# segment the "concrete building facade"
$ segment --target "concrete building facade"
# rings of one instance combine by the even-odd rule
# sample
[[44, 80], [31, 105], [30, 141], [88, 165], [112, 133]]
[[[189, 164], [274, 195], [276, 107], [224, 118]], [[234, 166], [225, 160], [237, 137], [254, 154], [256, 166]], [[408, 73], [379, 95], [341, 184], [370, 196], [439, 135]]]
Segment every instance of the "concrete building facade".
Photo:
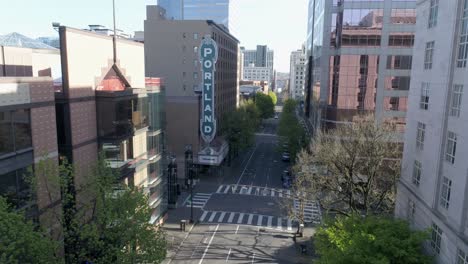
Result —
[[167, 20], [161, 13], [161, 9], [157, 6], [147, 6], [147, 18], [145, 22], [145, 36], [146, 76], [162, 76], [165, 80], [166, 94], [167, 146], [168, 153], [177, 157], [179, 177], [183, 178], [185, 174], [184, 161], [184, 154], [188, 146], [192, 147], [194, 163], [201, 165], [219, 165], [227, 153], [227, 142], [218, 135], [210, 145], [213, 150], [213, 155], [217, 157], [215, 164], [208, 164], [201, 159], [205, 155], [201, 152], [206, 146], [200, 135], [201, 83], [202, 83], [199, 53], [199, 46], [203, 37], [208, 35], [218, 43], [218, 59], [216, 64], [215, 81], [215, 113], [218, 132], [224, 114], [234, 110], [237, 104], [239, 86], [238, 73], [238, 40], [222, 27], [211, 21], [195, 20]]
[[304, 91], [305, 79], [306, 68], [305, 63], [306, 58], [305, 57], [305, 48], [303, 45], [303, 48], [299, 50], [291, 52], [290, 59], [290, 64], [289, 81], [290, 85], [289, 94], [292, 99], [299, 100], [304, 100], [304, 95], [305, 95]]
[[409, 105], [402, 166], [402, 172], [398, 189], [396, 209], [396, 216], [407, 219], [415, 229], [431, 229], [431, 234], [427, 247], [436, 257], [438, 263], [454, 263], [461, 264], [468, 263], [468, 183], [466, 158], [468, 154], [468, 111], [465, 93], [468, 82], [467, 68], [468, 64], [468, 0], [449, 0], [445, 1], [429, 0], [418, 1], [416, 8], [417, 14], [416, 35], [411, 74], [412, 79], [409, 94]]
[[364, 1], [342, 0], [327, 1], [323, 0], [309, 0], [309, 16], [306, 48], [307, 64], [306, 95], [305, 113], [309, 118], [310, 124], [315, 130], [321, 127], [332, 128], [343, 123], [352, 122], [354, 117], [359, 114], [373, 113], [378, 121], [392, 120], [397, 123], [399, 131], [404, 131], [409, 87], [412, 55], [412, 50], [414, 42], [415, 9], [416, 1], [409, 0], [403, 1], [382, 0], [378, 1]]

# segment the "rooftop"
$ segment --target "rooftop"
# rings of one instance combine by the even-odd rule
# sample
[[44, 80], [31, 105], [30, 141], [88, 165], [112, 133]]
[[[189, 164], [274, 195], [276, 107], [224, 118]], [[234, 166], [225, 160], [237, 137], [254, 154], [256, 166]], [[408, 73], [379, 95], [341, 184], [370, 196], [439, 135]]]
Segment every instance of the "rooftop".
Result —
[[15, 32], [4, 35], [0, 35], [0, 46], [7, 46], [18, 47], [36, 49], [48, 49], [57, 50], [57, 49], [44, 43], [40, 41], [29, 38], [16, 32]]

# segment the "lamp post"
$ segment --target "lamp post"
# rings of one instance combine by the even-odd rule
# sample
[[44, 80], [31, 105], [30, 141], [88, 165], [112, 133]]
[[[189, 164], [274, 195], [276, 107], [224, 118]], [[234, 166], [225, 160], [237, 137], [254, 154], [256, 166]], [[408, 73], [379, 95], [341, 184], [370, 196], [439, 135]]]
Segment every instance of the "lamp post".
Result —
[[186, 162], [185, 170], [186, 180], [189, 186], [190, 190], [190, 198], [191, 204], [190, 209], [191, 207], [190, 219], [190, 223], [193, 223], [193, 184], [194, 186], [193, 177], [193, 156], [192, 145], [188, 145], [186, 146], [185, 157], [185, 164]]

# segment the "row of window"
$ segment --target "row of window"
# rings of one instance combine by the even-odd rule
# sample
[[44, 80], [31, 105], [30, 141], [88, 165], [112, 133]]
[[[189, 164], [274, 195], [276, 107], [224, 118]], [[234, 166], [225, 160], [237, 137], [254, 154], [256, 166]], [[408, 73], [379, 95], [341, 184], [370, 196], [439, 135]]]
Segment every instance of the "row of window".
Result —
[[[452, 91], [450, 104], [449, 115], [453, 117], [459, 117], [460, 115], [462, 104], [463, 90], [464, 86], [459, 84], [455, 84]], [[421, 86], [420, 97], [420, 109], [424, 110], [428, 110], [429, 108], [430, 94], [430, 84], [426, 82], [422, 82]]]
[[32, 147], [31, 123], [30, 120], [30, 109], [19, 109], [21, 110], [9, 111], [0, 111], [0, 156], [10, 153], [18, 151], [24, 149]]
[[[456, 133], [449, 131], [447, 134], [446, 142], [445, 159], [448, 163], [454, 164], [457, 144], [457, 139], [458, 137]], [[417, 124], [416, 141], [416, 147], [419, 151], [424, 149], [425, 138], [426, 128], [426, 124], [422, 123], [423, 122], [418, 122]]]
[[[431, 228], [431, 239], [430, 244], [433, 250], [436, 254], [440, 254], [441, 248], [442, 239], [443, 231], [437, 224], [433, 222]], [[456, 263], [457, 264], [468, 264], [468, 255], [463, 250], [459, 249], [457, 250]]]

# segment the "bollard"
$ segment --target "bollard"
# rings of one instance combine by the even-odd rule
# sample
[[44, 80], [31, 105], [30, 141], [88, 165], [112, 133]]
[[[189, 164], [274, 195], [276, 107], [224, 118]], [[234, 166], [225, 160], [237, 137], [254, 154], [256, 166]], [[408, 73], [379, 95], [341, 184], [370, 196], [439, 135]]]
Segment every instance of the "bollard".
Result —
[[180, 223], [180, 230], [184, 232], [185, 232], [186, 228], [186, 220], [181, 220]]

